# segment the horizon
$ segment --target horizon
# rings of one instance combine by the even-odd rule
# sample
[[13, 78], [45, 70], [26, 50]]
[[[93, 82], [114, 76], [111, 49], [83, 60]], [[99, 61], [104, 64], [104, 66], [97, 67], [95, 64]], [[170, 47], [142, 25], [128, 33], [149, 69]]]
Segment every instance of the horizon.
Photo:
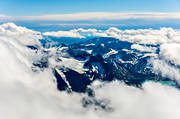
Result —
[[[39, 27], [35, 29], [44, 30], [43, 27], [55, 27], [61, 26], [58, 24], [64, 24], [69, 27], [68, 25], [74, 25], [75, 28], [77, 28], [77, 25], [82, 26], [82, 25], [86, 26], [90, 24], [98, 26], [102, 24], [106, 26], [111, 26], [111, 27], [115, 26], [119, 28], [126, 29], [133, 28], [137, 29], [138, 28], [152, 28], [171, 27], [176, 29], [180, 28], [180, 0], [157, 0], [159, 1], [153, 0], [149, 1], [137, 0], [136, 1], [132, 0], [99, 0], [93, 1], [95, 0], [75, 0], [77, 1], [69, 0], [41, 0], [35, 1], [37, 0], [31, 0], [27, 2], [26, 0], [1, 0], [0, 3], [1, 8], [0, 9], [0, 24], [10, 22], [30, 28]], [[58, 30], [57, 28], [53, 28], [52, 30]], [[91, 29], [95, 27], [90, 26]]]
[[132, 0], [110, 0], [112, 1], [106, 0], [76, 0], [77, 1], [69, 0], [52, 0], [54, 1], [48, 0], [31, 0], [27, 2], [26, 0], [1, 0], [0, 3], [1, 8], [0, 9], [0, 22], [3, 23], [9, 22], [20, 23], [27, 23], [31, 24], [35, 23], [38, 24], [43, 23], [56, 25], [57, 24], [119, 24], [130, 25], [135, 24], [145, 26], [152, 24], [157, 24], [161, 23], [163, 28], [163, 25], [172, 23], [178, 25], [179, 25], [180, 21], [180, 0], [157, 0], [159, 1], [153, 0], [149, 1], [137, 0], [136, 1]]

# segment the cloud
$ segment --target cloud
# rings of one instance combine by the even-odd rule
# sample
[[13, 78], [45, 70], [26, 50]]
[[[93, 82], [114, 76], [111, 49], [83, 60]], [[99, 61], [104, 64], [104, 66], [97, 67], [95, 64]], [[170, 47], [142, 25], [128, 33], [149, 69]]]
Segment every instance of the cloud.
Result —
[[71, 31], [59, 31], [57, 32], [45, 32], [44, 35], [47, 36], [60, 37], [66, 37], [79, 38], [85, 38], [78, 33]]
[[9, 16], [5, 16], [7, 15], [0, 14], [0, 20], [3, 20], [1, 21], [11, 19], [11, 17]]
[[50, 32], [46, 32], [42, 34], [46, 36], [61, 37], [65, 37], [80, 38], [95, 37], [99, 36], [100, 37], [107, 37], [107, 34], [102, 32], [101, 30], [91, 29], [86, 29], [81, 28], [72, 30], [68, 31], [64, 31]]
[[177, 80], [177, 81], [180, 85], [180, 70], [178, 66], [180, 65], [180, 60], [179, 56], [180, 48], [180, 44], [176, 42], [171, 42], [173, 43], [165, 43], [160, 46], [160, 52], [157, 57], [153, 58], [150, 61], [150, 65], [151, 63], [153, 65], [153, 69], [155, 73], [159, 73], [160, 74], [164, 77], [167, 77], [173, 80]]
[[40, 21], [74, 21], [89, 20], [93, 20], [91, 21], [98, 20], [119, 20], [136, 19], [143, 19], [150, 20], [148, 19], [155, 20], [172, 19], [180, 19], [180, 13], [178, 12], [86, 12], [82, 13], [78, 13], [66, 14], [60, 14], [36, 16], [10, 16], [0, 15], [0, 19], [3, 20], [21, 21], [35, 21], [33, 20]]
[[134, 44], [130, 46], [132, 47], [130, 48], [135, 49], [142, 52], [156, 52], [157, 48], [155, 47], [151, 47], [143, 46], [138, 44]]
[[171, 87], [160, 85], [162, 84], [154, 83], [150, 82], [143, 84], [143, 90], [129, 86], [123, 84], [117, 81], [114, 82], [105, 84], [102, 86], [94, 86], [96, 94], [96, 98], [99, 99], [108, 99], [111, 101], [110, 105], [114, 108], [114, 112], [106, 115], [107, 114], [103, 114], [101, 115], [102, 117], [100, 118], [120, 118], [127, 119], [131, 118], [140, 119], [152, 119], [152, 118], [156, 119], [161, 118], [166, 119], [175, 118], [175, 119], [180, 117], [178, 113], [179, 106], [176, 106], [180, 104], [178, 100], [180, 98], [177, 94], [180, 92], [178, 90]]
[[[28, 45], [26, 44], [31, 45], [40, 45], [40, 43], [37, 39], [42, 39], [41, 33], [36, 31], [31, 30], [24, 27], [21, 27], [17, 26], [13, 23], [7, 23], [0, 26], [0, 37], [2, 40], [9, 39], [9, 41], [15, 42], [19, 42], [19, 44]], [[18, 40], [13, 40], [13, 39], [17, 39]], [[32, 40], [32, 39], [36, 39], [36, 40]]]
[[[109, 83], [95, 82], [90, 86], [95, 92], [95, 99], [100, 100], [105, 100], [105, 104], [112, 108], [111, 112], [100, 109], [95, 105], [92, 105], [86, 108], [82, 108], [82, 99], [85, 98], [92, 99], [85, 94], [73, 93], [69, 94], [63, 91], [59, 92], [56, 87], [56, 82], [51, 70], [53, 64], [48, 68], [43, 71], [39, 70], [36, 72], [32, 72], [32, 62], [43, 56], [41, 49], [41, 45], [38, 40], [42, 38], [41, 33], [27, 29], [27, 28], [17, 26], [12, 23], [0, 25], [0, 69], [1, 67], [0, 76], [0, 118], [11, 119], [59, 119], [79, 119], [83, 118], [90, 119], [117, 119], [121, 118], [126, 119], [132, 118], [143, 119], [180, 119], [180, 91], [176, 88], [159, 84], [160, 83], [147, 82], [143, 84], [143, 89], [141, 89], [126, 85], [121, 82], [116, 81]], [[158, 31], [148, 30], [134, 30], [123, 31], [113, 28], [112, 28], [106, 32], [115, 35], [120, 33], [118, 32], [130, 35], [140, 34], [142, 35], [151, 33], [152, 34], [165, 33], [163, 34], [158, 34], [162, 36], [170, 32], [166, 29]], [[40, 47], [38, 54], [26, 47], [26, 45], [36, 45]], [[168, 76], [170, 71], [176, 73], [177, 70], [172, 70], [167, 67], [164, 68], [171, 70], [167, 72]], [[163, 46], [161, 51], [164, 52], [163, 48], [168, 46]], [[89, 30], [81, 30], [83, 33]], [[52, 52], [53, 52], [53, 49], [48, 49]], [[176, 31], [172, 33], [176, 34]], [[159, 67], [165, 67], [163, 65]], [[171, 31], [169, 36], [171, 36]], [[150, 35], [145, 35], [144, 37]], [[169, 41], [170, 39], [165, 39]], [[161, 69], [162, 72], [165, 72]], [[143, 41], [146, 42], [150, 41]]]
[[169, 44], [165, 44], [161, 45], [160, 50], [161, 48], [160, 53], [160, 55], [165, 59], [168, 61], [171, 61], [173, 64], [180, 65], [180, 59], [179, 55], [180, 51], [180, 44], [178, 43], [167, 43]]
[[153, 70], [156, 74], [160, 74], [164, 77], [171, 78], [169, 79], [175, 80], [179, 83], [177, 84], [180, 84], [180, 69], [174, 66], [173, 66], [163, 59], [155, 58], [153, 58], [148, 62], [153, 65]]
[[160, 28], [159, 30], [149, 29], [125, 30], [121, 30], [114, 27], [112, 27], [108, 29], [103, 31], [104, 30], [90, 29], [86, 29], [78, 28], [80, 29], [75, 29], [68, 31], [49, 32], [46, 32], [42, 34], [47, 36], [62, 37], [70, 37], [83, 38], [102, 37], [111, 37], [116, 38], [122, 41], [126, 41], [139, 44], [149, 44], [154, 45], [166, 43], [173, 42], [179, 42], [180, 32], [179, 30], [177, 30], [170, 28]]

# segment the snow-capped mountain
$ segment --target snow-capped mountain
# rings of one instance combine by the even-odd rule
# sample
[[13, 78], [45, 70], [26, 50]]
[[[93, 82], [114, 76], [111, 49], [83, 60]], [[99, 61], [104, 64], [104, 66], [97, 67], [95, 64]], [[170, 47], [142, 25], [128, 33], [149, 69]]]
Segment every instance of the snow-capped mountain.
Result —
[[[118, 39], [110, 37], [100, 37], [98, 38], [94, 38], [87, 40], [71, 44], [65, 44], [60, 42], [56, 44], [56, 46], [52, 48], [45, 48], [44, 51], [47, 56], [43, 58], [38, 62], [32, 63], [36, 66], [40, 68], [48, 68], [48, 57], [51, 57], [51, 55], [56, 58], [56, 64], [52, 67], [54, 75], [57, 80], [57, 86], [59, 90], [66, 90], [80, 92], [86, 92], [86, 91], [91, 83], [97, 80], [103, 81], [107, 82], [117, 80], [121, 81], [129, 85], [132, 85], [137, 87], [141, 87], [141, 85], [147, 81], [159, 82], [163, 84], [168, 84], [179, 88], [177, 81], [163, 76], [159, 73], [153, 72], [153, 67], [150, 61], [158, 55], [159, 51], [159, 46], [149, 46], [154, 47], [156, 55], [153, 55], [152, 51], [140, 51], [134, 48], [133, 43], [126, 41], [122, 41]], [[52, 41], [44, 45], [46, 46], [51, 43], [54, 42], [52, 38]], [[31, 47], [32, 50], [36, 50], [37, 48]], [[53, 51], [53, 56], [52, 54]]]

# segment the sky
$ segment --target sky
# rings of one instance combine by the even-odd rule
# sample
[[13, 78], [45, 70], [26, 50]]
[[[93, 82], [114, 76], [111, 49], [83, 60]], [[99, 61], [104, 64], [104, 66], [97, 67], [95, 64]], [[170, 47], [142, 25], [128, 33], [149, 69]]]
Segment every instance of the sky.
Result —
[[34, 26], [41, 25], [39, 26], [45, 25], [54, 24], [52, 25], [67, 24], [108, 24], [117, 24], [123, 26], [148, 26], [152, 27], [152, 25], [157, 27], [173, 27], [180, 28], [180, 0], [0, 0], [0, 24], [4, 23], [11, 22], [15, 23], [19, 25], [25, 25], [29, 24]]
[[74, 13], [91, 12], [142, 12], [180, 12], [180, 0], [0, 0], [0, 14], [11, 16], [35, 16], [51, 14], [70, 14]]

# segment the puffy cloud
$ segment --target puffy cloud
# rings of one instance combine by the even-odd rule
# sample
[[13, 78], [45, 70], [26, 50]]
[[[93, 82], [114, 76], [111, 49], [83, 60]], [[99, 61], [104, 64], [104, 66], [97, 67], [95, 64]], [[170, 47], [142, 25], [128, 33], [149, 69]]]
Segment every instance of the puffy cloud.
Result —
[[153, 66], [153, 71], [158, 74], [160, 74], [164, 77], [165, 77], [169, 78], [173, 80], [177, 80], [177, 81], [180, 85], [180, 69], [174, 66], [173, 66], [163, 59], [153, 58], [148, 62], [151, 63]]
[[175, 30], [171, 28], [162, 28], [158, 30], [151, 29], [147, 29], [127, 30], [122, 30], [112, 27], [104, 31], [100, 30], [92, 29], [83, 29], [81, 28], [68, 31], [49, 32], [46, 32], [42, 34], [47, 36], [64, 37], [71, 37], [82, 38], [101, 37], [113, 37], [123, 41], [126, 41], [134, 43], [143, 44], [147, 44], [154, 45], [166, 43], [173, 42], [179, 42], [180, 32], [179, 30]]
[[71, 31], [59, 31], [57, 32], [46, 32], [43, 34], [47, 36], [60, 37], [66, 37], [79, 38], [85, 38], [78, 33]]
[[178, 109], [179, 109], [179, 101], [178, 101], [180, 97], [178, 96], [179, 90], [176, 89], [171, 87], [161, 85], [161, 84], [156, 83], [148, 82], [143, 85], [143, 90], [129, 86], [123, 84], [119, 82], [115, 81], [115, 82], [105, 84], [102, 86], [96, 85], [94, 86], [96, 94], [96, 98], [99, 99], [108, 99], [112, 102], [110, 102], [110, 106], [112, 106], [114, 110], [113, 112], [109, 114], [101, 115], [102, 117], [100, 118], [120, 118], [127, 119], [132, 118], [145, 119], [150, 119], [155, 118], [153, 119], [164, 118], [162, 119], [178, 118], [180, 117]]
[[[5, 45], [0, 47], [2, 48], [6, 46], [6, 48], [9, 50], [2, 49], [3, 52], [0, 54], [4, 55], [9, 54], [15, 55], [17, 58], [21, 59], [20, 61], [21, 63], [25, 63], [27, 65], [32, 65], [32, 61], [31, 59], [36, 57], [30, 52], [33, 52], [26, 47], [28, 45], [32, 45], [41, 47], [41, 45], [38, 39], [41, 39], [42, 37], [39, 32], [33, 31], [23, 27], [19, 27], [12, 23], [8, 23], [0, 26], [0, 43]], [[11, 56], [5, 56], [2, 58], [7, 58]], [[10, 66], [14, 66], [13, 64], [11, 65], [7, 65]], [[8, 52], [10, 53], [5, 53]], [[10, 69], [12, 69], [11, 67]], [[5, 62], [5, 59], [4, 60]]]
[[65, 37], [80, 38], [93, 37], [97, 37], [97, 36], [101, 37], [105, 37], [107, 36], [105, 32], [104, 34], [101, 30], [91, 29], [86, 29], [88, 30], [81, 28], [77, 29], [76, 29], [68, 31], [64, 31], [50, 32], [46, 32], [42, 34], [46, 36], [61, 37]]
[[120, 40], [124, 41], [133, 42], [131, 43], [146, 44], [155, 45], [160, 44], [172, 42], [178, 42], [180, 32], [179, 30], [175, 30], [171, 28], [162, 28], [158, 30], [151, 29], [147, 29], [127, 30], [120, 30], [116, 28], [111, 28], [105, 31], [108, 35], [108, 36], [120, 39]]
[[[5, 23], [7, 24], [2, 24], [0, 27], [0, 37], [2, 40], [6, 39], [4, 40], [8, 39], [13, 42], [19, 42], [19, 44], [26, 45], [40, 45], [39, 41], [36, 39], [41, 39], [42, 37], [40, 32], [38, 32], [28, 29], [24, 27], [17, 26], [13, 23]], [[31, 40], [34, 39], [36, 40]], [[14, 40], [15, 39], [17, 40]]]
[[160, 52], [158, 56], [154, 58], [153, 57], [150, 61], [150, 64], [154, 65], [153, 66], [153, 68], [154, 72], [159, 73], [164, 77], [167, 77], [173, 80], [177, 80], [177, 81], [180, 85], [180, 70], [178, 66], [180, 65], [180, 60], [179, 56], [180, 48], [180, 44], [175, 42], [171, 43], [166, 43], [161, 45], [160, 48]]
[[142, 52], [155, 52], [157, 48], [155, 47], [151, 47], [143, 46], [138, 44], [134, 44], [130, 46], [132, 47], [130, 48], [135, 49]]
[[160, 46], [160, 55], [165, 59], [172, 62], [173, 63], [177, 65], [180, 65], [180, 59], [179, 55], [180, 51], [180, 43], [167, 43], [169, 44], [164, 44]]

